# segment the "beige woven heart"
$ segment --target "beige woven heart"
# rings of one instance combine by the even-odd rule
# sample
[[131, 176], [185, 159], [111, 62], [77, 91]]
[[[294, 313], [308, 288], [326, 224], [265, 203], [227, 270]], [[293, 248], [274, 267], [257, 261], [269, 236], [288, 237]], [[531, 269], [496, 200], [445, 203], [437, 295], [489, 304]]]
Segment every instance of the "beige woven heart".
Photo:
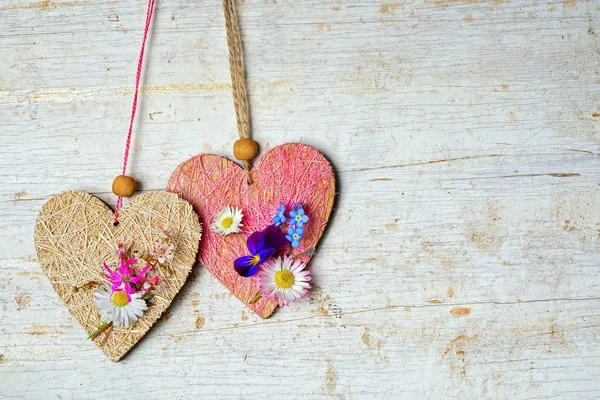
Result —
[[34, 239], [39, 262], [52, 285], [71, 313], [90, 335], [102, 322], [93, 301], [93, 288], [74, 291], [72, 287], [80, 287], [91, 281], [105, 281], [103, 263], [115, 262], [114, 250], [117, 243], [132, 243], [135, 248], [152, 249], [152, 241], [159, 236], [164, 227], [176, 232], [174, 257], [169, 266], [173, 273], [164, 279], [168, 286], [152, 298], [148, 310], [131, 326], [114, 328], [102, 346], [100, 339], [95, 342], [111, 360], [118, 361], [142, 338], [168, 307], [185, 282], [194, 264], [202, 231], [197, 217], [191, 205], [175, 194], [158, 191], [140, 195], [120, 210], [118, 226], [114, 227], [112, 210], [100, 200], [86, 193], [71, 191], [56, 195], [44, 205], [37, 218], [34, 234]]

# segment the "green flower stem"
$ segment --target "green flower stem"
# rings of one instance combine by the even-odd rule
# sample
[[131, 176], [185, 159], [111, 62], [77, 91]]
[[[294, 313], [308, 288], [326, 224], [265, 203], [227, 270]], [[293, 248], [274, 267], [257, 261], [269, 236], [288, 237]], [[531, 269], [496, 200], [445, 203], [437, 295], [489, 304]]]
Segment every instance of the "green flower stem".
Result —
[[72, 291], [73, 293], [77, 293], [80, 290], [86, 289], [90, 289], [99, 284], [99, 282], [93, 281], [89, 281], [89, 282], [79, 287], [75, 286], [72, 287]]
[[100, 347], [103, 347], [106, 343], [114, 326], [111, 321], [111, 323], [107, 328], [105, 332], [106, 332], [105, 336], [101, 343], [100, 342]]
[[262, 295], [259, 291], [251, 300], [249, 300], [247, 304], [249, 305], [253, 304], [259, 300], [261, 299]]
[[105, 322], [101, 324], [98, 328], [98, 329], [88, 336], [88, 339], [92, 339], [93, 340], [99, 335], [107, 329], [108, 329], [108, 327], [113, 325], [113, 324], [112, 320], [111, 322]]
[[247, 243], [245, 239], [244, 238], [241, 233], [238, 233], [237, 236], [239, 237], [246, 247], [247, 247]]

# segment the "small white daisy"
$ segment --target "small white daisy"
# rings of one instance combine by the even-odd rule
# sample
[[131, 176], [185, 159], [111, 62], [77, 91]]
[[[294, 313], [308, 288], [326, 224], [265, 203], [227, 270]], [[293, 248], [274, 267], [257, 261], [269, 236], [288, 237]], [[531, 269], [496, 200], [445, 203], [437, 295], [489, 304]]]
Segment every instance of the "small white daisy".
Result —
[[296, 301], [308, 295], [308, 291], [311, 287], [308, 282], [312, 279], [309, 271], [302, 271], [307, 265], [298, 260], [295, 260], [290, 257], [284, 256], [270, 259], [263, 264], [262, 269], [258, 274], [260, 289], [262, 296], [269, 299], [278, 300], [280, 307], [287, 306], [290, 301]]
[[241, 223], [243, 216], [241, 209], [235, 207], [225, 206], [217, 216], [214, 221], [210, 227], [213, 232], [220, 234], [224, 236], [228, 235], [232, 233], [237, 233], [242, 232], [240, 228], [244, 225]]
[[113, 254], [115, 257], [119, 257], [122, 254], [128, 254], [131, 247], [131, 243], [127, 244], [118, 243], [113, 249]]
[[152, 288], [155, 293], [160, 293], [164, 291], [167, 287], [167, 285], [165, 279], [161, 279], [159, 276], [149, 276], [147, 281], [144, 283], [143, 290], [146, 291], [150, 290]]
[[154, 240], [154, 247], [149, 253], [153, 256], [157, 258], [159, 264], [164, 264], [167, 259], [172, 260], [174, 257], [174, 252], [175, 246], [164, 238], [162, 239], [158, 239]]
[[155, 292], [160, 293], [164, 292], [167, 287], [166, 281], [162, 280], [155, 286]]
[[173, 239], [176, 235], [176, 231], [172, 229], [168, 228], [164, 228], [162, 229], [161, 230], [161, 236], [163, 236], [163, 238], [169, 239]]
[[138, 320], [148, 308], [145, 301], [141, 299], [141, 295], [137, 293], [130, 294], [131, 300], [130, 302], [125, 291], [112, 291], [110, 285], [104, 284], [98, 286], [94, 294], [95, 299], [94, 302], [99, 310], [102, 321], [111, 321], [116, 326], [129, 326]]

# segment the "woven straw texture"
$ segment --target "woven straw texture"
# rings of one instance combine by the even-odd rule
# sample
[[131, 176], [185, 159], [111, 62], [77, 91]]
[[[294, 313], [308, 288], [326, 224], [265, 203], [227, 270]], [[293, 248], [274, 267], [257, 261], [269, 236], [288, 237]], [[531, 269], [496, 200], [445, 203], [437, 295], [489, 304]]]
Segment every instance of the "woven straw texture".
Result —
[[177, 235], [174, 240], [175, 254], [170, 266], [172, 274], [166, 277], [156, 269], [164, 278], [167, 285], [166, 289], [153, 297], [149, 308], [139, 320], [129, 327], [114, 327], [103, 346], [103, 334], [94, 341], [111, 360], [118, 361], [140, 340], [168, 307], [185, 282], [194, 264], [202, 231], [198, 219], [191, 205], [175, 194], [158, 191], [140, 195], [120, 210], [118, 227], [113, 225], [113, 211], [98, 198], [82, 192], [70, 191], [55, 196], [44, 205], [37, 218], [34, 234], [34, 239], [39, 262], [54, 288], [71, 313], [90, 335], [101, 323], [99, 314], [93, 302], [93, 289], [85, 289], [73, 292], [73, 286], [80, 287], [91, 281], [104, 282], [103, 263], [115, 263], [118, 259], [113, 252], [117, 243], [132, 243], [133, 249], [152, 250], [152, 241], [160, 236], [162, 227], [173, 229]]
[[[228, 205], [240, 208], [244, 212], [242, 235], [246, 239], [252, 232], [262, 230], [272, 223], [272, 218], [281, 202], [289, 206], [292, 202], [305, 203], [305, 209], [311, 220], [304, 226], [305, 232], [300, 248], [296, 250], [296, 254], [316, 246], [327, 224], [335, 197], [335, 178], [331, 166], [325, 157], [316, 149], [300, 143], [290, 143], [273, 148], [262, 156], [251, 171], [253, 183], [248, 185], [245, 173], [236, 163], [219, 156], [202, 154], [183, 163], [173, 172], [166, 190], [177, 193], [192, 204], [198, 213], [204, 226], [209, 226], [221, 210]], [[222, 236], [206, 229], [198, 256], [200, 262], [225, 286], [238, 298], [262, 318], [270, 317], [278, 302], [262, 298], [253, 304], [247, 304], [260, 291], [256, 281], [257, 277], [245, 278], [238, 275], [232, 265], [236, 258], [248, 254], [245, 245], [237, 235]], [[308, 262], [311, 256], [307, 254], [302, 256], [303, 261]]]

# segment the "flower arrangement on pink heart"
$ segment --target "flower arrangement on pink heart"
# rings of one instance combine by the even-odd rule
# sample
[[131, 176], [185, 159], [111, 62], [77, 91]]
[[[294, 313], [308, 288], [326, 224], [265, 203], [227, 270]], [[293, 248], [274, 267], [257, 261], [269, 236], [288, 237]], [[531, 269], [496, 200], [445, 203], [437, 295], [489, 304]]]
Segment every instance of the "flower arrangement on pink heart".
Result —
[[[304, 205], [300, 203], [293, 203], [288, 209], [285, 204], [281, 204], [276, 211], [272, 219], [272, 225], [267, 226], [261, 231], [257, 231], [250, 234], [245, 242], [249, 254], [241, 255], [233, 262], [233, 267], [238, 274], [243, 277], [251, 277], [258, 274], [259, 293], [248, 303], [252, 304], [262, 297], [278, 301], [280, 307], [288, 306], [291, 301], [297, 301], [309, 294], [311, 276], [310, 272], [305, 270], [306, 264], [299, 260], [298, 256], [312, 252], [312, 248], [299, 254], [297, 252], [305, 232], [305, 226], [310, 220], [304, 209]], [[243, 211], [235, 207], [227, 206], [217, 214], [211, 227], [213, 232], [226, 236], [232, 233], [239, 233], [243, 218]]]
[[163, 229], [157, 239], [153, 241], [153, 247], [146, 252], [132, 250], [132, 244], [117, 243], [114, 254], [118, 259], [118, 263], [114, 267], [104, 262], [103, 267], [107, 281], [101, 282], [90, 282], [80, 287], [73, 287], [74, 292], [96, 286], [94, 294], [94, 303], [98, 310], [102, 322], [95, 332], [88, 337], [93, 340], [105, 331], [106, 335], [101, 345], [105, 343], [114, 326], [121, 327], [127, 327], [135, 323], [151, 305], [152, 298], [166, 288], [165, 278], [172, 274], [168, 264], [173, 260], [175, 247], [173, 243], [176, 235], [173, 230]]

